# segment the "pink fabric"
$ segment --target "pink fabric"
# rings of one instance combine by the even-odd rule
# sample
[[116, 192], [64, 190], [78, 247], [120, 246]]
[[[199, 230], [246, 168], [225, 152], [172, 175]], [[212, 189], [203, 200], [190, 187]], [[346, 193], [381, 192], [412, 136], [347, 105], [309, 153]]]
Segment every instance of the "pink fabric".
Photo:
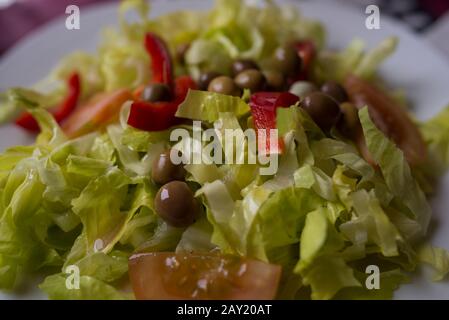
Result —
[[0, 55], [4, 53], [4, 52], [21, 38], [29, 32], [55, 17], [65, 14], [65, 10], [68, 5], [77, 5], [81, 8], [93, 3], [109, 2], [119, 0], [16, 0], [13, 4], [6, 8], [0, 10]]

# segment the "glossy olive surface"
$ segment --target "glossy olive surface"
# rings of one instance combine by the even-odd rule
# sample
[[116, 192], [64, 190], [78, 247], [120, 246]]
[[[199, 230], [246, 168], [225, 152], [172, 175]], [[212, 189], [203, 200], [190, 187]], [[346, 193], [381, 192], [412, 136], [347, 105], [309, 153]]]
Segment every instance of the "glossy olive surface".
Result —
[[335, 99], [338, 103], [342, 103], [348, 101], [348, 95], [346, 91], [341, 85], [336, 82], [332, 81], [328, 81], [321, 86], [321, 92], [322, 92], [326, 94]]
[[159, 83], [155, 83], [153, 84], [147, 85], [142, 92], [141, 96], [144, 101], [151, 102], [169, 101], [172, 97], [171, 91], [169, 87], [167, 85]]
[[257, 64], [254, 61], [246, 59], [241, 59], [234, 61], [234, 63], [232, 65], [232, 72], [234, 76], [246, 70], [251, 69], [259, 69]]
[[224, 94], [237, 96], [240, 94], [240, 90], [237, 86], [232, 78], [225, 76], [219, 76], [211, 81], [208, 87], [208, 91]]
[[296, 51], [293, 47], [289, 46], [283, 46], [276, 49], [274, 53], [273, 62], [275, 67], [281, 72], [286, 75], [290, 74], [294, 74], [300, 70], [301, 66], [301, 59]]
[[208, 71], [210, 72], [204, 72], [200, 74], [198, 81], [198, 85], [199, 89], [204, 91], [208, 90], [208, 87], [211, 81], [216, 78], [220, 76], [221, 76], [221, 74], [217, 72], [213, 71]]
[[154, 206], [157, 214], [168, 224], [174, 227], [186, 227], [192, 224], [197, 218], [199, 211], [197, 202], [192, 191], [185, 182], [177, 181], [172, 181], [162, 186], [157, 193], [154, 202]]
[[283, 91], [283, 90], [285, 86], [285, 78], [282, 72], [275, 70], [267, 70], [263, 72], [266, 81], [267, 87], [268, 89], [274, 91]]
[[151, 176], [154, 182], [158, 184], [164, 184], [176, 180], [183, 180], [185, 175], [185, 171], [182, 164], [174, 165], [170, 158], [170, 150], [167, 150], [156, 157], [153, 161], [152, 165]]
[[338, 120], [340, 115], [340, 111], [338, 103], [332, 98], [327, 95], [320, 92], [313, 92], [307, 95], [306, 95], [301, 104], [301, 105], [308, 113], [317, 124], [318, 126], [324, 130], [329, 130]]

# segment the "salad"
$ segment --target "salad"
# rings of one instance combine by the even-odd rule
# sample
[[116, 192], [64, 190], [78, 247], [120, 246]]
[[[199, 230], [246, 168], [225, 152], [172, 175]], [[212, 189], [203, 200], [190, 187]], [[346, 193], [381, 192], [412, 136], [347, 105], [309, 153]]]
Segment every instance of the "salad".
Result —
[[[39, 288], [52, 299], [389, 299], [421, 264], [434, 267], [433, 281], [442, 280], [449, 271], [449, 252], [425, 242], [432, 211], [427, 199], [436, 191], [438, 179], [449, 166], [449, 107], [433, 119], [422, 123], [410, 115], [404, 93], [387, 87], [377, 72], [378, 66], [395, 51], [398, 39], [389, 37], [372, 50], [366, 51], [362, 40], [356, 39], [340, 52], [326, 49], [326, 32], [319, 22], [306, 19], [294, 8], [269, 1], [256, 7], [237, 0], [218, 0], [211, 11], [180, 11], [150, 19], [147, 1], [127, 0], [120, 2], [117, 29], [106, 29], [96, 54], [77, 52], [65, 57], [48, 77], [31, 88], [11, 88], [0, 95], [0, 122], [13, 123], [37, 136], [33, 145], [10, 147], [0, 155], [0, 290], [14, 291], [33, 276], [46, 275]], [[239, 133], [253, 129], [259, 143], [251, 150], [249, 137], [232, 146], [225, 138], [227, 129]], [[210, 159], [237, 151], [238, 161], [184, 161], [189, 156]], [[207, 138], [195, 136], [196, 131], [209, 129], [221, 151], [210, 152]], [[380, 286], [373, 291], [366, 286], [372, 268], [378, 271]], [[180, 129], [190, 134], [182, 142], [171, 139]], [[262, 156], [276, 162], [275, 170], [269, 173]], [[133, 10], [140, 18], [130, 23], [126, 15]], [[244, 161], [257, 155], [256, 162]]]

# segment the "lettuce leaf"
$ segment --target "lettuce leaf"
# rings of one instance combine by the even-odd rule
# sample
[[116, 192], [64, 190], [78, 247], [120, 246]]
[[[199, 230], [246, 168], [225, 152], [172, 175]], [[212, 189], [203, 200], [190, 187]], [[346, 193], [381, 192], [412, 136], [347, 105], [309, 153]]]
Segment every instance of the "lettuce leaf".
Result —
[[192, 225], [187, 228], [184, 232], [176, 248], [176, 252], [211, 252], [217, 248], [211, 241], [213, 229], [211, 225], [206, 218], [202, 218], [197, 221]]
[[437, 171], [436, 175], [443, 171], [449, 167], [449, 107], [447, 107], [433, 118], [421, 124], [420, 128], [424, 138], [427, 144], [429, 149], [429, 153], [435, 158], [436, 165], [432, 165], [433, 170], [438, 169], [439, 166], [441, 169]]
[[[250, 250], [258, 253], [257, 258], [267, 260], [266, 251], [275, 248], [279, 248], [299, 242], [302, 229], [304, 225], [307, 214], [325, 203], [324, 201], [311, 190], [291, 187], [276, 192], [269, 197], [261, 206], [256, 216], [251, 230], [249, 236]], [[263, 247], [256, 250], [259, 246]]]
[[364, 51], [364, 43], [360, 39], [356, 39], [351, 42], [346, 49], [339, 52], [331, 52], [324, 50], [319, 53], [313, 69], [313, 74], [315, 78], [321, 81], [332, 80], [340, 82], [344, 80], [349, 74], [354, 73], [359, 76], [368, 79], [373, 78], [380, 64], [395, 51], [398, 41], [396, 37], [389, 37], [381, 42], [378, 46], [367, 52]]
[[50, 299], [59, 300], [124, 300], [130, 298], [131, 294], [125, 294], [119, 291], [111, 285], [104, 282], [93, 277], [85, 275], [80, 276], [79, 289], [67, 289], [66, 283], [68, 275], [64, 274], [53, 274], [55, 275], [48, 276], [43, 283], [39, 285], [39, 288], [45, 292]]
[[321, 256], [314, 262], [312, 266], [302, 273], [303, 283], [306, 285], [310, 285], [312, 290], [311, 298], [315, 300], [324, 300], [333, 298], [338, 291], [344, 288], [351, 287], [357, 287], [361, 286], [359, 282], [354, 275], [353, 269], [346, 264], [343, 258], [336, 256], [337, 257], [329, 256]]
[[408, 208], [410, 217], [415, 219], [421, 227], [419, 235], [422, 236], [426, 234], [429, 223], [431, 213], [431, 209], [423, 192], [413, 176], [410, 168], [401, 150], [396, 147], [394, 143], [387, 138], [383, 134], [374, 124], [371, 120], [367, 108], [363, 108], [359, 113], [360, 118], [367, 144], [368, 149], [376, 162], [378, 163], [390, 192]]
[[[409, 277], [403, 272], [399, 269], [396, 269], [388, 271], [382, 272], [380, 274], [379, 289], [375, 289], [369, 290], [365, 286], [344, 288], [337, 293], [334, 297], [334, 299], [339, 300], [383, 300], [392, 299], [395, 290], [399, 288], [400, 285], [409, 282]], [[355, 272], [356, 278], [363, 284], [366, 280], [367, 274], [362, 272]]]
[[189, 90], [188, 94], [184, 102], [180, 105], [176, 114], [177, 117], [213, 122], [219, 119], [219, 114], [222, 112], [232, 112], [236, 117], [240, 117], [249, 112], [249, 106], [241, 99], [237, 97], [211, 92], [193, 90]]
[[422, 245], [418, 250], [418, 257], [420, 261], [429, 265], [433, 267], [435, 271], [433, 277], [433, 281], [440, 281], [444, 279], [449, 272], [449, 252], [443, 248], [435, 247], [428, 245]]

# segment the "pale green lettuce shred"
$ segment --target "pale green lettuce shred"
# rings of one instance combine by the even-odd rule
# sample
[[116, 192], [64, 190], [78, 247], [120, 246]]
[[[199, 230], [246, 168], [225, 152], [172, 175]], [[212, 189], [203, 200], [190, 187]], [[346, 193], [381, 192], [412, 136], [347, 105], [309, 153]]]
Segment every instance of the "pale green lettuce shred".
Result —
[[312, 299], [330, 299], [341, 289], [347, 287], [360, 286], [359, 282], [354, 276], [353, 271], [345, 262], [345, 260], [337, 253], [344, 247], [344, 238], [337, 231], [328, 219], [325, 209], [320, 208], [307, 214], [303, 231], [301, 235], [300, 252], [301, 259], [294, 270], [302, 275], [304, 284], [312, 286]]
[[369, 193], [364, 190], [360, 190], [351, 194], [352, 199], [357, 216], [340, 227], [342, 231], [349, 228], [353, 225], [360, 230], [366, 230], [366, 242], [371, 241], [378, 245], [383, 255], [387, 257], [398, 255], [397, 241], [401, 239], [401, 238], [396, 228], [385, 213], [380, 205], [378, 200], [373, 192]]
[[209, 122], [213, 122], [219, 119], [219, 114], [225, 112], [232, 112], [237, 117], [241, 117], [249, 112], [249, 107], [243, 100], [238, 97], [230, 96], [212, 92], [192, 90], [189, 90], [186, 99], [180, 105], [176, 114], [177, 117], [185, 118], [195, 120], [201, 120]]
[[246, 4], [237, 0], [217, 0], [214, 8], [206, 18], [198, 17], [204, 21], [210, 21], [209, 28], [198, 32], [198, 36], [192, 43], [186, 55], [186, 60], [190, 73], [196, 78], [201, 70], [213, 70], [219, 72], [228, 72], [233, 59], [240, 58], [259, 60], [263, 65], [278, 45], [294, 40], [303, 39], [312, 39], [319, 48], [324, 43], [324, 30], [321, 24], [307, 19], [300, 15], [297, 9], [290, 5], [287, 9], [281, 9], [272, 1], [263, 1], [260, 6]]
[[[129, 244], [135, 248], [152, 239], [154, 244], [163, 243], [156, 239], [168, 239], [162, 229], [157, 229], [159, 220], [152, 211], [154, 197], [157, 191], [147, 176], [139, 177], [129, 169], [129, 158], [122, 155], [128, 151], [115, 137], [111, 140], [108, 135], [92, 134], [68, 141], [49, 113], [40, 108], [29, 109], [36, 118], [42, 130], [34, 146], [12, 148], [0, 156], [1, 167], [0, 200], [0, 242], [0, 284], [2, 288], [13, 288], [22, 283], [24, 273], [33, 272], [49, 267], [66, 267], [74, 263], [81, 267], [81, 291], [76, 294], [65, 288], [66, 273], [50, 276], [42, 285], [43, 290], [52, 298], [91, 298], [102, 299], [128, 297], [109, 284], [117, 278], [114, 274], [125, 274], [127, 270], [127, 257], [121, 258], [122, 263], [117, 272], [108, 267], [108, 262], [113, 256], [113, 249], [118, 242]], [[146, 212], [149, 217], [144, 225], [138, 221]], [[145, 164], [145, 159], [132, 158]], [[175, 248], [179, 238], [171, 246]], [[101, 254], [105, 257], [96, 259]], [[103, 274], [115, 271], [110, 275]], [[133, 235], [131, 240], [130, 229]]]
[[84, 52], [74, 52], [61, 60], [49, 77], [42, 82], [38, 84], [38, 87], [44, 87], [49, 86], [54, 82], [66, 85], [65, 82], [72, 73], [76, 71], [79, 75], [81, 83], [81, 99], [87, 98], [96, 93], [104, 91], [105, 87], [106, 75], [102, 73], [101, 66], [101, 61], [96, 55]]
[[[357, 287], [348, 287], [344, 288], [337, 293], [333, 298], [340, 300], [385, 300], [392, 299], [394, 295], [394, 291], [398, 289], [400, 285], [409, 282], [409, 278], [406, 273], [402, 272], [399, 268], [387, 271], [381, 272], [379, 278], [380, 285], [379, 289], [367, 289], [364, 285]], [[366, 273], [357, 271], [355, 276], [363, 285], [366, 280]]]
[[213, 229], [212, 226], [206, 218], [201, 218], [185, 230], [176, 248], [176, 252], [210, 252], [218, 249], [211, 241]]
[[57, 104], [61, 97], [61, 90], [46, 94], [31, 89], [19, 88], [12, 88], [7, 91], [0, 94], [0, 124], [6, 123], [19, 116], [21, 112], [31, 109], [40, 107], [43, 108], [50, 108]]
[[389, 56], [395, 52], [398, 42], [398, 38], [394, 37], [389, 37], [380, 43], [377, 47], [373, 49], [365, 55], [363, 57], [358, 64], [355, 70], [354, 69], [354, 74], [360, 77], [364, 78], [368, 78], [374, 75], [380, 64]]
[[332, 52], [324, 50], [318, 54], [317, 61], [314, 66], [313, 70], [313, 74], [315, 78], [321, 81], [334, 80], [339, 82], [344, 81], [347, 76], [352, 73], [364, 78], [370, 79], [374, 77], [379, 66], [384, 60], [394, 53], [398, 42], [397, 37], [389, 37], [381, 42], [378, 46], [365, 53], [364, 43], [360, 39], [356, 39], [351, 42], [346, 49], [339, 52]]
[[434, 159], [436, 163], [435, 165], [432, 165], [432, 170], [437, 170], [436, 175], [444, 171], [449, 165], [449, 107], [447, 107], [437, 115], [431, 119], [421, 124], [420, 128], [425, 140], [427, 144], [431, 155]]
[[329, 201], [336, 201], [336, 195], [333, 187], [333, 183], [332, 178], [328, 176], [320, 169], [309, 165], [305, 165], [297, 170], [294, 174], [295, 186], [302, 188], [308, 189], [312, 188], [316, 193], [325, 199]]
[[113, 286], [94, 277], [85, 275], [80, 276], [79, 285], [79, 289], [68, 290], [66, 285], [68, 276], [67, 274], [56, 274], [47, 277], [39, 287], [46, 293], [50, 299], [59, 300], [121, 300], [130, 299], [133, 295], [129, 293], [127, 294], [120, 292]]
[[449, 252], [445, 249], [431, 246], [431, 245], [426, 244], [421, 246], [418, 250], [418, 257], [420, 261], [427, 264], [432, 266], [434, 269], [433, 281], [442, 281], [449, 272]]
[[313, 267], [303, 272], [303, 283], [311, 286], [312, 290], [311, 298], [317, 300], [331, 299], [339, 290], [349, 287], [357, 287], [361, 285], [354, 275], [353, 269], [346, 264], [343, 258], [336, 256], [322, 256], [316, 260]]

